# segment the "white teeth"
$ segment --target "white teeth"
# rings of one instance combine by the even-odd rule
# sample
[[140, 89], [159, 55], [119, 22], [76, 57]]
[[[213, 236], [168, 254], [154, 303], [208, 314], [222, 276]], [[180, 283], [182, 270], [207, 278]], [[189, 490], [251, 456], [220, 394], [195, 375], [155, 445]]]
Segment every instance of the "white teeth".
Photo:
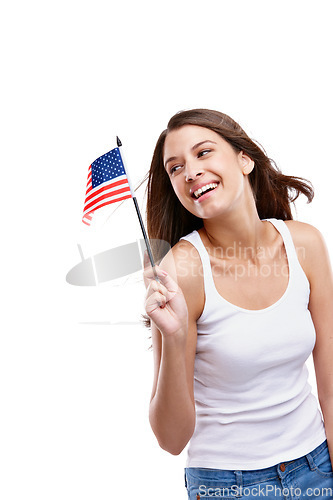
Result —
[[199, 198], [201, 194], [208, 190], [208, 189], [212, 189], [216, 187], [217, 187], [218, 184], [216, 183], [211, 183], [206, 185], [194, 192], [194, 196], [197, 198]]

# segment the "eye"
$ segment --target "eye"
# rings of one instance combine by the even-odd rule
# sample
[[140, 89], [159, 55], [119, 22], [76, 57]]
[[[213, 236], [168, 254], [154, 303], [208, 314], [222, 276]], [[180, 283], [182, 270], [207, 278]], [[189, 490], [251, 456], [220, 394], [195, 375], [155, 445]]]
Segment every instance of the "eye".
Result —
[[176, 173], [177, 169], [182, 167], [182, 165], [173, 165], [175, 166], [171, 167], [169, 172], [171, 176], [175, 171]]
[[211, 152], [211, 149], [207, 149], [200, 151], [197, 156], [200, 157], [205, 156], [206, 154]]

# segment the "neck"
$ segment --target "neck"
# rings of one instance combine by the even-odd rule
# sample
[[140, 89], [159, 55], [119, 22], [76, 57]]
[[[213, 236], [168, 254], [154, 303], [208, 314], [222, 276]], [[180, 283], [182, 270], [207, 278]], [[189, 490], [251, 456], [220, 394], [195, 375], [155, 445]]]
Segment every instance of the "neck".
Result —
[[259, 218], [257, 210], [247, 212], [227, 214], [223, 215], [219, 220], [211, 219], [204, 220], [204, 231], [211, 245], [215, 248], [220, 248], [224, 254], [243, 256], [246, 257], [249, 252], [254, 256], [265, 244], [266, 233], [265, 226]]

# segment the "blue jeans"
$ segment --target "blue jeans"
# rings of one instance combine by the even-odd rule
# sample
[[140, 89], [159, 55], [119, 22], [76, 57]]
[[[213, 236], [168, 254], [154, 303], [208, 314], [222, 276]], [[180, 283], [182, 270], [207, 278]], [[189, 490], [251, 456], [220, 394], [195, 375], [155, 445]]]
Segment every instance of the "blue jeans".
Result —
[[243, 498], [243, 500], [264, 498], [268, 499], [279, 498], [283, 500], [296, 500], [312, 498], [316, 500], [325, 499], [333, 499], [333, 473], [326, 439], [322, 444], [306, 455], [300, 458], [263, 469], [251, 470], [226, 470], [206, 468], [185, 468], [185, 483], [189, 500]]

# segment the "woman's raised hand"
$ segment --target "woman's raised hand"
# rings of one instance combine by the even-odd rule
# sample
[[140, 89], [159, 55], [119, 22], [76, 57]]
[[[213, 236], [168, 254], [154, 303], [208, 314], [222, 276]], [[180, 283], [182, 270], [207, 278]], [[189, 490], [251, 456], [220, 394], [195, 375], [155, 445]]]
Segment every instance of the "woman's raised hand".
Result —
[[188, 313], [185, 299], [181, 289], [171, 276], [157, 266], [154, 267], [159, 281], [156, 281], [152, 266], [147, 266], [144, 272], [144, 280], [147, 291], [146, 293], [145, 308], [147, 314], [161, 332], [163, 336], [185, 335], [187, 333], [188, 319]]

